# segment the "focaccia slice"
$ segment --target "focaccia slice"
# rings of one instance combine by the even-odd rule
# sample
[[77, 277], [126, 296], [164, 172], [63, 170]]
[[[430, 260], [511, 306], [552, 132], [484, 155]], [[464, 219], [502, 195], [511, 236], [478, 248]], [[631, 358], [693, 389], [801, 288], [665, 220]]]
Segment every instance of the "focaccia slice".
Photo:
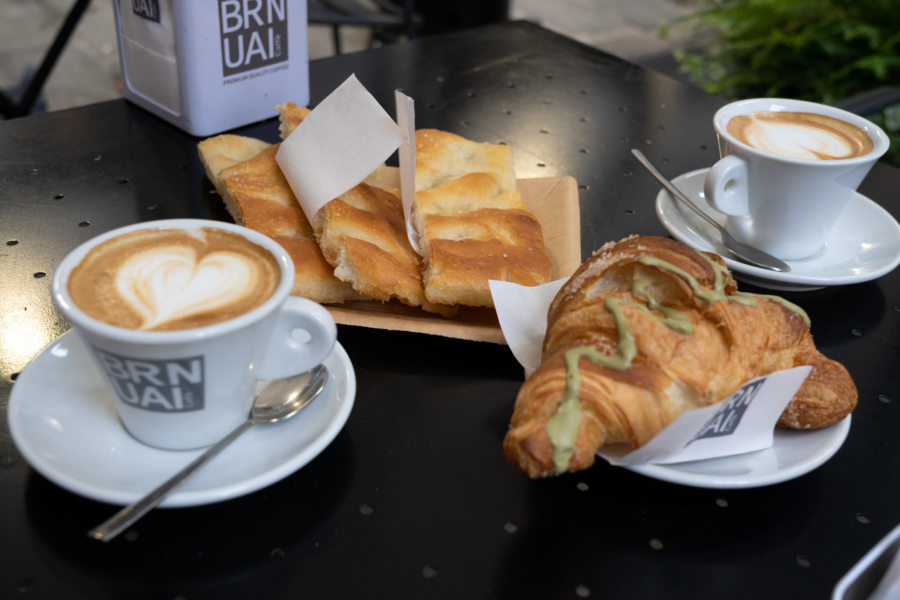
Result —
[[331, 266], [325, 259], [314, 237], [312, 229], [299, 206], [275, 159], [278, 146], [248, 137], [226, 134], [204, 140], [198, 144], [198, 150], [207, 175], [222, 198], [228, 211], [237, 223], [271, 237], [287, 250], [295, 265], [295, 279], [292, 294], [308, 298], [321, 303], [336, 303], [363, 298], [349, 286], [335, 277]]
[[[412, 248], [407, 237], [399, 191], [363, 182], [321, 208], [313, 221], [313, 229], [325, 259], [333, 266], [335, 276], [351, 285], [357, 292], [381, 301], [388, 301], [394, 298], [402, 303], [446, 316], [454, 316], [457, 307], [431, 302], [426, 298], [421, 278], [421, 260]], [[280, 118], [280, 131], [282, 138], [287, 137], [302, 120], [304, 109], [292, 103], [284, 103], [277, 106]], [[380, 170], [376, 171], [367, 181], [372, 182], [380, 179]]]
[[545, 251], [541, 226], [525, 205], [517, 188], [510, 147], [503, 145], [473, 142], [452, 133], [431, 129], [416, 130], [416, 197], [413, 209], [413, 219], [424, 255], [425, 268], [423, 278], [426, 298], [432, 302], [473, 306], [494, 306], [488, 283], [492, 279], [532, 286], [549, 282], [551, 265]]

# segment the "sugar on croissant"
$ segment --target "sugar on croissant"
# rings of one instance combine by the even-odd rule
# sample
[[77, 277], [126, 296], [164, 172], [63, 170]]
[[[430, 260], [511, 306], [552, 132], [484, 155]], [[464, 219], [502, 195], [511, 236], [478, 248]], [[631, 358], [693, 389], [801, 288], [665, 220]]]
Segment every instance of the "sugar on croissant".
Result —
[[520, 389], [502, 449], [509, 462], [533, 478], [588, 468], [602, 445], [623, 442], [634, 448], [641, 446], [683, 412], [723, 401], [750, 379], [782, 369], [809, 364], [814, 369], [780, 416], [779, 425], [799, 429], [821, 428], [839, 422], [856, 406], [857, 390], [844, 366], [824, 356], [815, 347], [804, 311], [779, 297], [741, 293], [722, 259], [667, 238], [634, 236], [604, 246], [579, 268], [557, 294], [548, 312], [548, 324], [543, 346], [543, 363], [531, 374]]

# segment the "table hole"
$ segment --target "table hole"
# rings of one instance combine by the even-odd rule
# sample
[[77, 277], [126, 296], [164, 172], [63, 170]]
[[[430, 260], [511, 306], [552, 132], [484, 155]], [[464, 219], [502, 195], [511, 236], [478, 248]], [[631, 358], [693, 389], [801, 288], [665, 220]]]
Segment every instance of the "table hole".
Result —
[[663, 125], [658, 125], [657, 128], [659, 130], [665, 130], [665, 126]]
[[544, 163], [536, 163], [536, 166], [542, 168], [546, 167], [546, 164]]
[[635, 215], [636, 213], [637, 212], [633, 209], [627, 209], [623, 212], [628, 215]]
[[588, 90], [584, 89], [583, 89], [579, 92], [583, 95], [588, 95]]
[[575, 590], [576, 595], [580, 598], [588, 598], [591, 594], [590, 589], [583, 585], [578, 585]]
[[425, 107], [430, 109], [435, 107], [435, 104], [432, 102], [427, 102], [425, 105]]
[[799, 566], [804, 568], [808, 568], [812, 565], [811, 564], [810, 560], [806, 557], [802, 555], [798, 555], [796, 558], [796, 561]]
[[579, 183], [578, 188], [586, 191], [590, 189], [590, 186], [587, 184], [580, 184]]
[[585, 154], [589, 154], [590, 152], [591, 151], [587, 148], [581, 148], [579, 151], [580, 153]]
[[78, 226], [83, 228], [88, 227], [92, 224], [88, 221], [82, 221], [78, 223]]
[[548, 79], [553, 79], [554, 77], [555, 76], [551, 73], [547, 73], [546, 75], [545, 73], [545, 78]]
[[512, 115], [512, 111], [508, 109], [504, 109], [503, 112], [506, 115]]
[[670, 161], [670, 159], [666, 157], [664, 157], [663, 159], [662, 157], [662, 162], [665, 163], [669, 163]]
[[870, 524], [871, 522], [870, 518], [866, 515], [863, 513], [857, 513], [856, 515], [856, 519], [859, 523], [864, 524]]
[[630, 138], [626, 136], [622, 137], [620, 137], [619, 140], [621, 142], [626, 143], [630, 141]]
[[153, 203], [150, 204], [146, 206], [146, 208], [149, 211], [153, 211], [157, 210], [159, 204]]
[[590, 489], [588, 484], [584, 482], [579, 482], [576, 484], [576, 488], [580, 491], [587, 491]]
[[127, 178], [122, 178], [118, 180], [119, 185], [120, 184], [127, 184], [129, 183], [129, 179]]
[[888, 396], [883, 394], [879, 394], [878, 398], [880, 402], [884, 403], [885, 404], [889, 404], [893, 402], [892, 398]]
[[46, 277], [47, 274], [44, 272], [37, 272], [33, 274], [33, 276], [34, 278], [39, 279]]
[[37, 175], [39, 174], [39, 170], [36, 168], [32, 168], [30, 172], [30, 175]]
[[622, 172], [622, 174], [623, 176], [628, 177], [633, 176], [633, 172], [628, 170], [626, 170]]
[[590, 121], [589, 117], [585, 116], [583, 116], [579, 118], [580, 123], [581, 122], [586, 123]]
[[54, 199], [55, 199], [59, 200], [64, 198], [64, 194], [62, 193], [58, 193], [54, 195]]
[[729, 505], [728, 501], [722, 498], [717, 498], [715, 502], [717, 506], [724, 508], [729, 506]]
[[551, 133], [547, 130], [545, 129], [541, 129], [538, 131], [542, 134], [548, 134]]
[[277, 547], [270, 550], [270, 557], [274, 559], [284, 559], [286, 556], [286, 552], [281, 548]]
[[657, 550], [661, 550], [663, 547], [663, 542], [656, 538], [654, 538], [650, 540], [649, 544], [652, 549]]
[[549, 99], [543, 99], [542, 102], [543, 104], [548, 105], [552, 105], [553, 103], [553, 101]]
[[519, 527], [515, 524], [510, 522], [508, 522], [504, 524], [504, 530], [508, 533], [512, 534], [517, 532], [518, 528]]
[[6, 243], [7, 246], [14, 246], [19, 244], [18, 240], [8, 240]]
[[628, 111], [627, 107], [619, 106], [618, 109], [621, 112], [626, 112]]
[[701, 145], [698, 147], [702, 150], [707, 150], [708, 148], [708, 146], [704, 144], [702, 145]]
[[438, 571], [433, 567], [429, 565], [425, 565], [422, 570], [422, 574], [425, 578], [430, 579], [436, 577]]
[[362, 515], [368, 516], [373, 514], [375, 509], [371, 506], [367, 504], [364, 504], [360, 506], [359, 511]]
[[19, 374], [18, 371], [17, 373], [13, 373], [10, 375], [10, 379], [13, 381], [14, 381], [18, 378]]
[[93, 158], [94, 161], [97, 162], [101, 161], [103, 157], [101, 153]]

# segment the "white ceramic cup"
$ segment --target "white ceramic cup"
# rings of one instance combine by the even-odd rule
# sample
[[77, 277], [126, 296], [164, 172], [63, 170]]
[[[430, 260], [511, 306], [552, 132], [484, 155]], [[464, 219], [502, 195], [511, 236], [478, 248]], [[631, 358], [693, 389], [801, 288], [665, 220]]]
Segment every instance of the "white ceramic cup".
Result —
[[[817, 255], [823, 248], [829, 233], [852, 198], [857, 188], [873, 165], [889, 148], [889, 139], [881, 128], [864, 118], [849, 112], [822, 104], [797, 100], [773, 98], [756, 98], [731, 103], [716, 111], [713, 121], [718, 140], [720, 159], [707, 173], [704, 185], [705, 197], [712, 207], [728, 216], [725, 226], [737, 240], [768, 252], [784, 260], [799, 260]], [[873, 142], [873, 150], [859, 157], [823, 160], [807, 158], [794, 158], [759, 150], [737, 139], [728, 132], [727, 125], [733, 117], [761, 111], [816, 113], [844, 121], [863, 130]]]
[[[257, 380], [282, 378], [305, 371], [321, 363], [330, 353], [336, 341], [336, 326], [329, 312], [317, 303], [290, 295], [294, 279], [294, 268], [291, 259], [282, 247], [268, 237], [246, 228], [223, 222], [191, 219], [174, 219], [147, 222], [112, 230], [82, 244], [65, 257], [54, 273], [51, 286], [54, 302], [90, 350], [110, 389], [120, 418], [129, 433], [142, 443], [166, 449], [187, 449], [207, 446], [217, 441], [249, 416]], [[232, 319], [197, 328], [167, 331], [138, 331], [108, 324], [91, 317], [72, 302], [67, 285], [71, 272], [92, 248], [113, 237], [138, 229], [183, 229], [212, 228], [236, 233], [271, 253], [280, 267], [280, 279], [273, 294], [259, 306]]]

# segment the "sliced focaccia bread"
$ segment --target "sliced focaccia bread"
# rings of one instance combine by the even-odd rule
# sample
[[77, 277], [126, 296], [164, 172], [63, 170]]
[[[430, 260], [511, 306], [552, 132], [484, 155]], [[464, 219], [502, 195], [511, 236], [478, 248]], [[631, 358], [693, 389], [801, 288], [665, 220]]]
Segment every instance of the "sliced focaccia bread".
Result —
[[416, 131], [416, 198], [413, 209], [413, 219], [424, 255], [425, 269], [423, 276], [426, 297], [431, 302], [477, 306], [493, 306], [488, 281], [493, 279], [531, 286], [549, 282], [551, 265], [546, 255], [540, 223], [528, 210], [517, 190], [511, 152], [508, 146], [474, 142], [451, 133], [430, 129]]
[[294, 262], [295, 270], [294, 294], [324, 303], [332, 303], [362, 299], [350, 286], [336, 278], [314, 238], [312, 230], [275, 160], [278, 147], [252, 138], [226, 134], [207, 139], [198, 144], [198, 150], [208, 176], [225, 203], [227, 209], [236, 222], [271, 237], [286, 249]]
[[[363, 182], [328, 203], [315, 215], [313, 227], [317, 241], [326, 259], [334, 268], [335, 276], [351, 285], [357, 292], [382, 301], [396, 299], [402, 303], [450, 317], [456, 313], [456, 307], [431, 302], [426, 299], [421, 279], [421, 264], [407, 237], [399, 191], [395, 189], [385, 189]], [[283, 138], [291, 134], [302, 119], [303, 109], [292, 103], [282, 103], [277, 108], [281, 124], [280, 131]], [[367, 181], [374, 181], [380, 176], [377, 170]]]

